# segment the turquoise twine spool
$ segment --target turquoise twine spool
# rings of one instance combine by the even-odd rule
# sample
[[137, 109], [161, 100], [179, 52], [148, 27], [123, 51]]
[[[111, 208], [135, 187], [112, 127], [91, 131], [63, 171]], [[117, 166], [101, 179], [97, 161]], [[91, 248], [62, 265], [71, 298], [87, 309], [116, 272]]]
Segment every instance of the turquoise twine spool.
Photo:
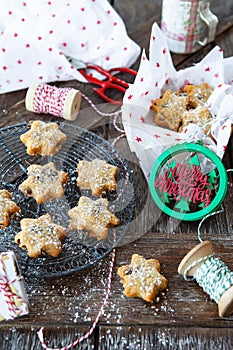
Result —
[[[201, 235], [201, 227], [204, 221], [211, 216], [216, 215], [224, 211], [222, 207], [220, 210], [208, 214], [201, 220], [198, 226], [198, 238], [201, 243], [194, 247], [181, 261], [178, 268], [178, 273], [184, 276], [184, 280], [195, 280], [198, 284], [210, 297], [213, 300], [218, 304], [219, 316], [222, 317], [231, 315], [233, 312], [233, 274], [220, 258], [215, 257], [215, 256], [211, 242], [202, 240]], [[233, 171], [233, 169], [228, 169], [227, 172]]]
[[193, 276], [193, 279], [195, 279], [199, 286], [209, 295], [211, 299], [218, 303], [220, 299], [224, 292], [230, 288], [233, 284], [233, 274], [220, 258], [214, 257], [216, 255], [212, 254], [208, 256], [198, 260], [193, 264], [188, 267], [184, 273], [184, 278], [187, 279], [187, 273], [190, 268], [194, 267], [194, 265], [199, 263], [203, 261], [201, 265], [196, 271]]
[[211, 242], [207, 241], [202, 241], [185, 256], [179, 265], [178, 272], [187, 280], [195, 280], [198, 284], [210, 297], [213, 300], [218, 304], [219, 316], [221, 317], [230, 315], [233, 311], [233, 274], [220, 258], [216, 257], [215, 256]]

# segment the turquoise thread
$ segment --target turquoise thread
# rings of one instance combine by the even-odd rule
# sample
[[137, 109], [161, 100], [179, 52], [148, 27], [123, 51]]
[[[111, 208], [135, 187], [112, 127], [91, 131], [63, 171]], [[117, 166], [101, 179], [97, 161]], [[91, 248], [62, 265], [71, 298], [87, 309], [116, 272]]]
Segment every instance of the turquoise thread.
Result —
[[201, 130], [206, 136], [210, 137], [211, 133], [211, 127], [206, 134], [205, 131], [206, 127], [210, 125], [212, 126], [214, 123], [223, 121], [224, 122], [225, 122], [230, 119], [229, 117], [225, 117], [223, 118], [216, 119], [218, 118], [216, 118], [209, 122], [208, 122], [201, 126], [199, 126], [200, 130], [199, 129], [194, 132], [195, 133], [189, 134], [188, 134], [186, 138], [183, 139], [183, 142], [190, 142], [190, 140], [193, 140], [193, 136], [194, 138], [196, 134], [197, 136], [200, 131]]
[[217, 211], [211, 213], [205, 216], [200, 222], [198, 226], [197, 235], [200, 242], [204, 242], [203, 241], [201, 237], [201, 227], [203, 223], [206, 219], [210, 217], [221, 213], [225, 211], [224, 210], [222, 206], [221, 205], [221, 209]]
[[230, 288], [233, 284], [233, 274], [220, 258], [216, 258], [213, 253], [212, 255], [207, 256], [196, 261], [187, 268], [184, 273], [184, 277], [186, 280], [189, 279], [187, 276], [188, 271], [193, 267], [197, 265], [201, 262], [203, 262], [201, 266], [195, 272], [192, 279], [195, 279], [198, 284], [210, 297], [213, 301], [214, 300], [217, 304], [224, 292]]
[[[214, 300], [217, 304], [224, 292], [228, 290], [233, 284], [233, 274], [220, 258], [216, 258], [214, 253], [207, 256], [203, 257], [193, 262], [184, 272], [184, 280], [195, 280], [198, 284], [210, 297], [213, 301]], [[220, 210], [210, 213], [203, 218], [200, 222], [198, 226], [197, 235], [200, 242], [203, 242], [201, 235], [201, 227], [206, 219], [210, 217], [224, 212], [223, 206]], [[188, 276], [188, 272], [194, 267], [201, 263], [202, 263], [200, 267], [196, 270], [192, 278]], [[233, 172], [233, 169], [229, 169], [225, 172]]]
[[[225, 211], [224, 210], [222, 206], [221, 207], [218, 211], [213, 212], [209, 214], [204, 217], [203, 217], [198, 226], [197, 235], [200, 242], [204, 242], [203, 241], [201, 237], [201, 227], [203, 223], [206, 219], [210, 217], [221, 213]], [[227, 173], [232, 172], [233, 172], [233, 168], [232, 170], [231, 168], [226, 170]], [[229, 185], [229, 182], [228, 183]]]

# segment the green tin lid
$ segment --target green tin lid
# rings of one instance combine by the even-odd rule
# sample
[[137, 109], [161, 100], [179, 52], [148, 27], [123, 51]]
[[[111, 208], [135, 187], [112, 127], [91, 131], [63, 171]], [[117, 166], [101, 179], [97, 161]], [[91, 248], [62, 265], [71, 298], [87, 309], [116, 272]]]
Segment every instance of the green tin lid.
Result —
[[150, 173], [149, 186], [152, 197], [157, 206], [165, 213], [180, 220], [191, 221], [198, 220], [215, 211], [221, 204], [226, 194], [228, 177], [224, 165], [218, 156], [211, 150], [199, 144], [189, 143], [184, 143], [172, 147], [163, 152], [154, 163]]

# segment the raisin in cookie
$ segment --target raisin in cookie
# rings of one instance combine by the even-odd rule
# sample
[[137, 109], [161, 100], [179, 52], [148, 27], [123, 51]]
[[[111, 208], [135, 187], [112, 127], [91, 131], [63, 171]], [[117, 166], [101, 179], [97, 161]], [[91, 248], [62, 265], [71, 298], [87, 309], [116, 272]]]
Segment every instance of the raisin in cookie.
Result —
[[104, 161], [99, 159], [95, 159], [91, 162], [84, 160], [79, 161], [77, 168], [78, 176], [77, 180], [77, 184], [80, 188], [85, 189], [91, 189], [93, 196], [100, 196], [104, 193], [110, 191], [115, 191], [117, 186], [116, 178], [118, 170], [116, 166], [111, 165]]
[[160, 274], [160, 264], [158, 260], [154, 259], [150, 259], [146, 260], [144, 257], [137, 254], [133, 254], [130, 265], [125, 265], [118, 268], [118, 274], [124, 287], [124, 292], [127, 297], [138, 297], [143, 299], [149, 302], [153, 302], [159, 291], [166, 289], [168, 282], [166, 278]]
[[38, 120], [31, 122], [31, 129], [27, 132], [21, 135], [20, 138], [27, 148], [27, 153], [30, 155], [36, 155], [38, 154], [44, 156], [52, 156], [58, 152], [61, 149], [62, 145], [67, 139], [66, 135], [59, 130], [59, 125], [53, 122], [47, 123]]
[[77, 206], [68, 211], [68, 215], [71, 219], [70, 224], [70, 230], [86, 230], [90, 237], [94, 237], [100, 240], [105, 239], [108, 234], [108, 228], [115, 226], [119, 224], [119, 219], [112, 213], [108, 209], [108, 205], [109, 203], [107, 199], [100, 198], [96, 200], [93, 200], [85, 196], [81, 196]]
[[53, 223], [51, 218], [49, 214], [45, 214], [37, 219], [33, 219], [25, 218], [21, 220], [21, 230], [15, 237], [15, 241], [19, 246], [19, 247], [27, 250], [29, 257], [36, 258], [40, 256], [43, 251], [51, 256], [56, 257], [60, 254], [62, 250], [62, 246], [61, 242], [66, 236], [66, 229], [59, 225]]
[[64, 185], [68, 179], [68, 174], [65, 172], [56, 170], [53, 161], [43, 166], [35, 164], [29, 166], [27, 170], [28, 172], [28, 177], [18, 188], [26, 195], [34, 198], [38, 204], [49, 201], [56, 198], [62, 198], [64, 191]]
[[12, 194], [6, 190], [0, 190], [0, 228], [4, 228], [3, 229], [9, 225], [10, 223], [10, 217], [15, 214], [20, 212], [20, 209], [12, 199]]
[[211, 127], [211, 122], [213, 121], [213, 117], [211, 113], [208, 108], [201, 106], [199, 106], [195, 108], [188, 111], [184, 112], [181, 118], [182, 122], [182, 126], [179, 128], [179, 132], [182, 132], [184, 128], [185, 127], [191, 123], [193, 123], [203, 128], [206, 135], [209, 131]]
[[213, 92], [213, 88], [207, 83], [202, 83], [199, 85], [195, 85], [189, 84], [191, 85], [186, 85], [183, 90], [187, 95], [188, 97], [188, 101], [189, 105], [191, 108], [195, 108], [198, 106], [204, 106], [206, 103], [209, 97], [212, 93]]

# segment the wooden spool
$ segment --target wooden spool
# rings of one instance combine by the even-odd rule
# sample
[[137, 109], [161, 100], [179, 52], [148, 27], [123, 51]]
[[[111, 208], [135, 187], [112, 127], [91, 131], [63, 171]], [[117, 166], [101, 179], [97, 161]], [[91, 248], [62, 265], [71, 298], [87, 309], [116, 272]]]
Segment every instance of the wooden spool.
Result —
[[[187, 255], [183, 258], [178, 267], [178, 273], [182, 275], [184, 275], [185, 272], [188, 267], [196, 261], [212, 254], [213, 252], [213, 247], [211, 242], [207, 241], [203, 241], [192, 249]], [[225, 317], [231, 315], [233, 312], [233, 287], [232, 285], [229, 289], [224, 292], [218, 302], [218, 308], [219, 316], [221, 317]], [[186, 275], [192, 277], [200, 266], [204, 263], [203, 262], [202, 260], [201, 262], [194, 266], [188, 270]]]
[[[62, 113], [63, 118], [67, 120], [71, 120], [71, 121], [75, 120], [77, 116], [80, 109], [81, 99], [81, 94], [79, 90], [74, 89], [70, 89], [70, 90], [67, 95], [66, 98], [63, 108]], [[32, 112], [36, 112], [33, 107], [33, 104], [34, 98], [37, 88], [39, 84], [32, 84], [27, 91], [27, 92], [25, 100], [25, 105], [27, 110]]]

